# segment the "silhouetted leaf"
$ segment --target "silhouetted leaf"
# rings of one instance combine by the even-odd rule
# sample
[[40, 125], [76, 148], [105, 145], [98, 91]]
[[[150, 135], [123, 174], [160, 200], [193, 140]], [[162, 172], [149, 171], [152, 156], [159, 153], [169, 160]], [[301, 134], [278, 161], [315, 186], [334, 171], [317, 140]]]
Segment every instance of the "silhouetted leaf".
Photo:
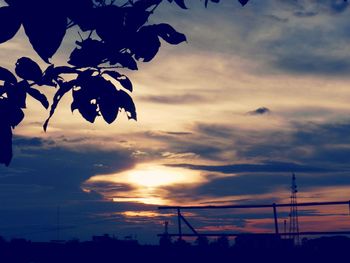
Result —
[[38, 54], [45, 62], [49, 63], [49, 59], [55, 54], [57, 50], [60, 46], [66, 32], [67, 22], [67, 17], [58, 10], [55, 10], [53, 6], [50, 10], [44, 10], [44, 12], [39, 12], [43, 11], [41, 6], [39, 6], [38, 9], [31, 7], [28, 11], [24, 16], [23, 24], [25, 32], [29, 39], [34, 49]]
[[0, 10], [0, 26], [1, 24], [0, 31], [0, 43], [3, 43], [11, 39], [16, 34], [19, 29], [21, 25], [21, 20], [19, 15], [16, 9], [12, 7], [1, 7]]
[[4, 86], [0, 86], [0, 99], [2, 99], [2, 97], [7, 91], [7, 90]]
[[0, 67], [0, 80], [2, 80], [9, 83], [14, 84], [18, 83], [16, 78], [10, 71], [2, 67]]
[[168, 24], [162, 23], [163, 24], [153, 25], [156, 29], [157, 30], [157, 34], [167, 42], [171, 44], [176, 45], [182, 42], [186, 41], [186, 36], [183, 34], [176, 31], [173, 27]]
[[9, 114], [10, 118], [10, 125], [13, 129], [14, 128], [21, 123], [24, 118], [24, 114], [22, 110], [18, 107], [11, 107], [8, 114]]
[[74, 68], [66, 66], [57, 66], [59, 67], [54, 67], [52, 70], [53, 74], [57, 76], [61, 74], [74, 74], [79, 72]]
[[58, 76], [61, 74], [74, 74], [79, 72], [75, 69], [67, 66], [61, 66], [55, 67], [54, 65], [50, 65], [45, 71], [43, 74], [42, 80], [37, 84], [42, 85], [56, 86], [57, 82], [60, 77]]
[[102, 63], [105, 58], [107, 58], [106, 52], [106, 48], [105, 47], [101, 41], [95, 40], [89, 38], [81, 42], [79, 42], [80, 48], [78, 48], [74, 49], [70, 56], [68, 63], [75, 66], [80, 67], [95, 67]]
[[26, 108], [26, 94], [27, 96], [26, 90], [29, 85], [27, 81], [22, 81], [17, 84], [13, 85], [14, 84], [5, 84], [7, 91], [8, 98], [12, 105], [13, 105], [20, 108]]
[[187, 9], [186, 5], [185, 4], [184, 0], [168, 0], [170, 3], [174, 1], [177, 5], [183, 9]]
[[[205, 7], [209, 6], [208, 5], [209, 0], [205, 0]], [[211, 2], [218, 3], [221, 1], [219, 0], [211, 0]]]
[[91, 16], [92, 11], [93, 13], [93, 1], [91, 0], [60, 0], [60, 1], [65, 8], [65, 12], [70, 19], [79, 25], [82, 30], [84, 31], [92, 29], [90, 25], [92, 21]]
[[29, 87], [27, 89], [27, 93], [35, 99], [39, 101], [43, 106], [43, 107], [47, 109], [49, 107], [49, 103], [45, 95], [40, 92], [39, 90]]
[[17, 75], [23, 79], [28, 80], [32, 80], [36, 82], [40, 81], [42, 77], [42, 71], [36, 62], [27, 57], [23, 57], [19, 59], [18, 59], [16, 63], [15, 71]]
[[47, 68], [43, 74], [42, 78], [39, 83], [36, 84], [41, 85], [46, 85], [56, 87], [56, 83], [53, 81], [57, 81], [58, 75], [57, 76], [54, 72], [54, 68], [55, 68], [53, 64], [48, 67]]
[[119, 82], [123, 87], [131, 92], [133, 91], [133, 87], [131, 82], [129, 78], [126, 76], [119, 73], [115, 71], [104, 71], [103, 74], [107, 74]]
[[100, 7], [95, 9], [94, 14], [94, 18], [93, 20], [95, 24], [94, 27], [99, 37], [104, 41], [108, 43], [114, 43], [116, 49], [121, 48], [120, 44], [123, 40], [124, 37], [121, 36], [125, 35], [122, 32], [125, 25], [125, 13], [124, 8], [112, 5]]
[[73, 101], [71, 107], [72, 112], [77, 109], [84, 118], [89, 122], [93, 123], [98, 115], [97, 101], [99, 97], [100, 93], [100, 86], [105, 85], [104, 81], [105, 81], [102, 77], [98, 76], [92, 76], [92, 71], [86, 71], [78, 76], [77, 81], [78, 87], [75, 89], [73, 89]]
[[132, 119], [137, 120], [136, 108], [132, 99], [127, 93], [122, 90], [119, 90], [117, 93], [117, 98], [119, 106], [119, 107], [124, 109], [127, 114], [128, 118], [128, 119]]
[[22, 110], [9, 101], [9, 99], [0, 99], [0, 162], [7, 166], [10, 164], [12, 157], [12, 131], [11, 127], [14, 128], [23, 120], [24, 114]]
[[84, 98], [82, 93], [74, 93], [73, 91], [73, 96], [74, 100], [71, 105], [71, 109], [72, 113], [75, 109], [79, 109], [78, 110], [85, 120], [90, 121], [88, 122], [94, 123], [95, 120], [98, 115], [97, 106], [97, 104], [87, 100]]
[[152, 60], [159, 50], [161, 44], [160, 43], [158, 36], [162, 37], [166, 41], [171, 44], [178, 44], [186, 40], [186, 36], [178, 32], [169, 25], [167, 24], [159, 24], [155, 25], [144, 26], [137, 32], [136, 37], [134, 44], [131, 49], [134, 53], [137, 60], [141, 59], [145, 62]]
[[117, 91], [113, 84], [109, 81], [102, 78], [101, 77], [101, 82], [99, 87], [97, 88], [100, 90], [100, 94], [98, 100], [97, 100], [99, 107], [100, 112], [104, 120], [109, 124], [110, 124], [116, 119], [118, 114], [119, 108], [117, 101]]
[[111, 65], [119, 64], [123, 67], [127, 68], [131, 70], [136, 70], [138, 69], [137, 64], [135, 60], [130, 53], [117, 53], [119, 54], [114, 54], [111, 56], [109, 56], [109, 61]]
[[135, 58], [138, 60], [142, 59], [144, 62], [148, 62], [152, 60], [158, 52], [161, 44], [158, 38], [158, 36], [156, 28], [152, 26], [143, 26], [137, 33], [136, 39], [133, 46], [132, 45], [132, 50], [135, 54]]
[[[12, 152], [12, 131], [10, 125], [3, 122], [2, 118], [0, 117], [0, 159], [0, 163], [5, 164], [7, 167], [10, 163], [12, 158], [13, 153]], [[1, 116], [2, 116], [2, 112], [0, 108], [0, 116]]]
[[[135, 7], [131, 7], [123, 8], [125, 12], [125, 20], [124, 25], [126, 30], [129, 31], [136, 32], [140, 27], [146, 23], [151, 13], [147, 11], [143, 8], [138, 8], [134, 6]], [[148, 2], [152, 2], [154, 1], [150, 1]]]
[[246, 5], [249, 1], [250, 0], [238, 0], [241, 4], [242, 6]]
[[58, 105], [58, 104], [64, 95], [73, 88], [76, 83], [76, 80], [70, 80], [72, 81], [64, 82], [59, 82], [59, 88], [55, 94], [53, 99], [53, 103], [52, 103], [49, 116], [45, 122], [43, 126], [44, 131], [48, 130], [47, 129], [48, 124], [56, 109]]

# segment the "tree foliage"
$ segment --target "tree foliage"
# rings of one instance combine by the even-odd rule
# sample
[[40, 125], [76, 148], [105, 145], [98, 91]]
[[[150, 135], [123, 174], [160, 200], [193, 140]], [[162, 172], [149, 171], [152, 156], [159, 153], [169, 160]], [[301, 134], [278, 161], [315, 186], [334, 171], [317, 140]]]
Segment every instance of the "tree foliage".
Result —
[[[27, 37], [35, 51], [48, 66], [44, 71], [32, 58], [24, 57], [18, 59], [14, 69], [16, 74], [0, 66], [0, 162], [8, 166], [12, 158], [12, 131], [24, 118], [23, 110], [26, 106], [26, 99], [28, 95], [39, 101], [45, 109], [49, 109], [49, 115], [43, 126], [46, 132], [50, 120], [63, 96], [71, 91], [73, 99], [71, 106], [72, 112], [77, 110], [85, 120], [93, 123], [97, 117], [101, 117], [109, 124], [115, 121], [120, 111], [125, 111], [129, 119], [137, 119], [136, 109], [130, 94], [133, 90], [133, 84], [127, 76], [118, 72], [118, 67], [137, 71], [139, 62], [149, 62], [155, 57], [159, 50], [162, 40], [172, 45], [176, 45], [186, 41], [185, 35], [179, 32], [170, 25], [165, 23], [157, 24], [148, 24], [148, 18], [163, 1], [175, 4], [180, 8], [187, 9], [185, 0], [130, 0], [121, 5], [117, 5], [114, 0], [61, 0], [57, 1], [37, 0], [5, 0], [7, 6], [0, 7], [0, 44], [9, 41], [22, 26]], [[50, 60], [59, 48], [68, 29], [75, 26], [79, 28], [80, 32], [88, 32], [88, 37], [76, 42], [76, 47], [69, 56], [68, 65], [62, 66], [51, 64]], [[40, 91], [41, 87], [56, 87], [56, 92], [51, 103], [44, 94]], [[217, 3], [221, 0], [205, 0], [203, 5], [208, 6], [209, 2]], [[244, 6], [250, 0], [237, 0]], [[111, 77], [115, 82], [110, 81]]]

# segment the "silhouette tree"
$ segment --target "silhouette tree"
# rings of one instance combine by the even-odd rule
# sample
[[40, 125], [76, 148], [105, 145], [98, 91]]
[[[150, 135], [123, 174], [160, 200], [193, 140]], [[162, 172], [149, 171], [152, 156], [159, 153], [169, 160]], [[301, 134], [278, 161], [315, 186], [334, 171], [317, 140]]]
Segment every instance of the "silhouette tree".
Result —
[[[35, 52], [49, 65], [43, 71], [36, 62], [27, 57], [19, 58], [15, 66], [15, 74], [0, 66], [0, 163], [8, 166], [12, 158], [12, 131], [24, 118], [23, 110], [26, 106], [26, 99], [28, 95], [39, 101], [45, 109], [49, 109], [49, 115], [42, 128], [46, 131], [50, 120], [63, 96], [68, 92], [72, 92], [73, 100], [71, 106], [72, 112], [78, 110], [84, 119], [92, 123], [100, 116], [109, 124], [115, 121], [120, 111], [124, 109], [129, 119], [137, 119], [136, 109], [130, 94], [133, 90], [133, 84], [127, 76], [118, 72], [118, 67], [137, 71], [139, 62], [149, 62], [155, 57], [161, 45], [160, 38], [169, 44], [176, 45], [186, 41], [185, 35], [176, 31], [171, 25], [165, 23], [148, 25], [148, 18], [162, 2], [174, 3], [182, 9], [187, 9], [185, 0], [128, 0], [125, 4], [117, 5], [115, 0], [62, 0], [58, 1], [36, 0], [5, 0], [7, 6], [0, 7], [0, 44], [9, 41], [17, 32], [22, 25]], [[83, 32], [87, 32], [89, 36], [76, 42], [76, 47], [69, 56], [68, 65], [54, 65], [49, 62], [60, 46], [67, 30], [75, 25]], [[57, 89], [51, 104], [43, 93], [37, 89], [43, 86], [51, 86]], [[238, 0], [243, 6], [250, 0]], [[120, 85], [116, 85], [110, 79], [114, 79]], [[209, 0], [205, 0], [203, 4], [208, 5]], [[217, 3], [221, 0], [211, 0], [211, 2]]]

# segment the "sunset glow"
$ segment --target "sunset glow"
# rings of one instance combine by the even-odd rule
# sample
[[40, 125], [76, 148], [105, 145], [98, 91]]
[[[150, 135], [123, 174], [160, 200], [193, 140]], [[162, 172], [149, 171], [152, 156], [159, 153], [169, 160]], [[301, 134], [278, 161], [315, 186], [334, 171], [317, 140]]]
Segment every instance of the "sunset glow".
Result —
[[[83, 240], [102, 233], [112, 233], [120, 236], [140, 233], [141, 243], [158, 243], [157, 234], [163, 232], [163, 223], [168, 220], [170, 229], [176, 231], [177, 221], [173, 211], [158, 211], [159, 205], [213, 205], [290, 203], [292, 172], [296, 175], [298, 202], [344, 201], [350, 199], [350, 58], [349, 31], [350, 1], [318, 1], [252, 0], [243, 7], [236, 1], [163, 1], [150, 15], [146, 25], [168, 23], [177, 31], [186, 35], [186, 40], [177, 45], [171, 45], [159, 36], [160, 49], [156, 56], [149, 62], [137, 61], [138, 70], [123, 68], [113, 68], [130, 79], [132, 90], [124, 89], [118, 80], [110, 76], [106, 77], [133, 98], [138, 120], [128, 120], [125, 110], [119, 111], [115, 122], [108, 124], [100, 115], [92, 123], [84, 119], [78, 109], [72, 111], [73, 94], [69, 90], [60, 101], [45, 133], [42, 126], [50, 114], [50, 107], [46, 110], [40, 102], [28, 95], [23, 122], [13, 130], [13, 159], [9, 167], [0, 167], [1, 215], [0, 233], [7, 241], [14, 237], [41, 240], [55, 240], [57, 206], [61, 207], [63, 238], [79, 237]], [[73, 23], [67, 32], [60, 48], [48, 64], [36, 53], [22, 25], [14, 38], [0, 45], [0, 64], [14, 73], [17, 58], [27, 57], [37, 62], [43, 72], [49, 66], [65, 66], [78, 42], [88, 38], [89, 34]], [[271, 208], [204, 213], [188, 211], [187, 219], [202, 231], [223, 231], [272, 232], [274, 227], [273, 212]], [[300, 226], [303, 231], [350, 229], [347, 205], [334, 207], [301, 209]], [[57, 89], [43, 85], [36, 88], [46, 96], [50, 106]], [[289, 209], [278, 207], [280, 230], [288, 219]], [[185, 2], [189, 9], [183, 11], [175, 2]], [[108, 1], [116, 3], [137, 1]], [[76, 222], [85, 222], [80, 228]], [[153, 4], [159, 1], [142, 1]]]
[[[151, 204], [162, 205], [171, 203], [171, 199], [165, 195], [165, 190], [161, 187], [166, 187], [180, 185], [194, 185], [203, 183], [207, 180], [202, 176], [200, 172], [182, 168], [179, 168], [156, 164], [150, 163], [138, 164], [134, 169], [120, 173], [115, 174], [97, 175], [85, 182], [84, 189], [94, 188], [93, 185], [100, 182], [108, 184], [126, 184], [131, 187], [131, 191], [120, 191], [113, 193], [107, 193], [106, 197], [111, 198], [116, 202], [140, 202], [146, 204]], [[103, 191], [100, 193], [104, 194]]]

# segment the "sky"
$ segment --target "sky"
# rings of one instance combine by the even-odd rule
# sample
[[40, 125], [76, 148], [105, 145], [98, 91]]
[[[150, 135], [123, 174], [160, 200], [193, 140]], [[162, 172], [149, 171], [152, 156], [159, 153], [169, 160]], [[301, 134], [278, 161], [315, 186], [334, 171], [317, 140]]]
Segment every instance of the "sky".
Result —
[[[46, 133], [41, 128], [48, 114], [37, 101], [29, 101], [25, 121], [15, 129], [14, 150], [15, 155], [9, 168], [0, 167], [0, 234], [6, 238], [20, 237], [36, 240], [57, 239], [57, 207], [60, 211], [60, 239], [79, 238], [84, 240], [93, 235], [109, 233], [121, 238], [130, 235], [139, 239], [141, 243], [158, 243], [157, 234], [163, 232], [163, 221], [169, 221], [171, 233], [176, 231], [175, 211], [158, 211], [158, 205], [266, 204], [289, 202], [292, 171], [296, 173], [299, 202], [349, 200], [350, 182], [350, 105], [350, 80], [349, 11], [348, 4], [338, 0], [251, 0], [243, 9], [237, 1], [223, 1], [219, 4], [210, 3], [207, 9], [201, 1], [187, 1], [189, 10], [183, 10], [165, 1], [155, 12], [149, 23], [168, 23], [187, 36], [187, 42], [173, 47], [164, 42], [156, 58], [148, 63], [139, 63], [139, 71], [123, 71], [134, 83], [133, 98], [137, 106], [138, 121], [128, 121], [126, 114], [120, 114], [116, 122], [109, 125], [100, 120], [93, 124], [87, 123], [77, 112], [70, 112], [71, 96], [67, 95], [61, 102]], [[185, 216], [200, 231], [273, 232], [272, 210], [260, 209], [207, 212], [186, 211]], [[302, 231], [349, 230], [348, 206], [321, 208], [310, 207], [300, 211], [300, 227]], [[19, 57], [27, 56], [39, 61], [22, 29], [12, 40], [0, 46], [0, 66], [12, 68]], [[74, 27], [68, 33], [60, 49], [53, 59], [54, 64], [64, 64], [79, 37], [79, 28]], [[288, 217], [288, 209], [279, 211], [280, 228]], [[52, 98], [54, 88], [43, 87], [40, 89]], [[40, 66], [47, 67], [42, 60]]]

